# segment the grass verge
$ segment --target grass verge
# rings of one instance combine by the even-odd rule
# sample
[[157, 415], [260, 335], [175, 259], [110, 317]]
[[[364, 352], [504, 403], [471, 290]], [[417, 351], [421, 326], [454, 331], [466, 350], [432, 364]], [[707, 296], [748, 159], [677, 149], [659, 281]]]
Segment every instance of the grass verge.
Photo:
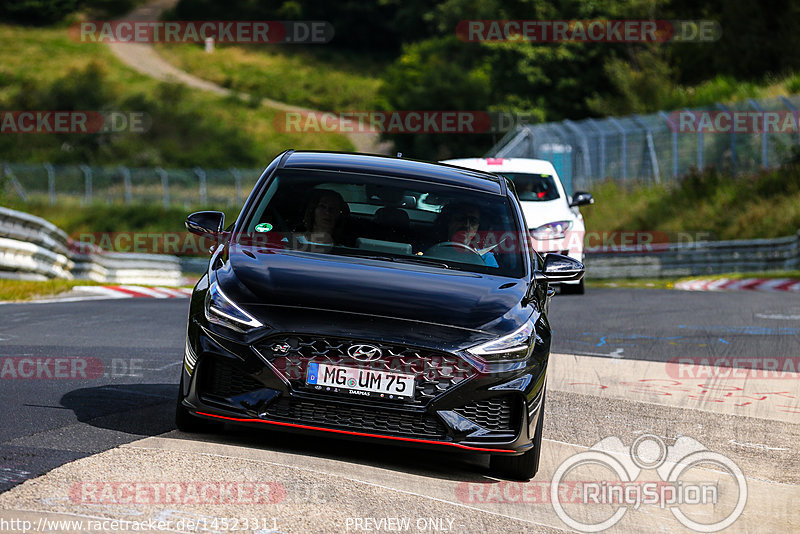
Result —
[[73, 288], [77, 286], [94, 285], [99, 285], [98, 282], [55, 279], [43, 281], [28, 281], [4, 279], [0, 279], [0, 301], [27, 301], [39, 297], [46, 297], [53, 296], [70, 291]]
[[756, 272], [750, 273], [727, 273], [715, 275], [702, 275], [678, 278], [640, 279], [617, 279], [599, 280], [590, 278], [586, 280], [586, 286], [592, 288], [630, 288], [653, 289], [673, 289], [676, 284], [683, 281], [696, 280], [712, 280], [724, 278], [734, 279], [761, 278], [769, 279], [786, 278], [800, 279], [800, 271], [795, 270], [791, 271]]
[[692, 173], [671, 186], [663, 185], [623, 187], [610, 180], [591, 189], [597, 203], [582, 210], [588, 232], [640, 231], [647, 232], [703, 232], [713, 240], [772, 238], [795, 235], [800, 227], [800, 163], [794, 162], [783, 167], [750, 175], [734, 176], [711, 169], [702, 173]]
[[290, 104], [324, 111], [343, 110], [374, 110], [377, 100], [377, 91], [380, 84], [380, 74], [384, 67], [381, 63], [362, 54], [357, 55], [312, 45], [219, 45], [212, 54], [206, 53], [201, 45], [190, 43], [158, 44], [157, 48], [162, 57], [182, 69], [219, 85], [256, 96], [269, 98]]

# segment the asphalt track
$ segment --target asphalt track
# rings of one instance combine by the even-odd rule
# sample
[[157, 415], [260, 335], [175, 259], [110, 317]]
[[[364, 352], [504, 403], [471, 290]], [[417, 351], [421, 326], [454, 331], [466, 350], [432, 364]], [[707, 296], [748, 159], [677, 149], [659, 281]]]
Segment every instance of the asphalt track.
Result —
[[[546, 498], [547, 486], [561, 463], [607, 437], [617, 437], [626, 447], [643, 435], [656, 435], [670, 447], [683, 437], [693, 439], [736, 463], [747, 479], [747, 504], [730, 531], [799, 531], [800, 472], [796, 468], [800, 430], [800, 375], [791, 372], [751, 374], [743, 378], [707, 366], [685, 366], [686, 357], [703, 364], [716, 361], [797, 361], [800, 351], [800, 298], [794, 294], [745, 292], [709, 293], [660, 290], [590, 289], [585, 296], [557, 295], [549, 311], [554, 333], [540, 474], [526, 486], [493, 479], [485, 456], [430, 452], [325, 439], [309, 440], [275, 432], [229, 429], [223, 434], [191, 436], [176, 431], [172, 422], [188, 299], [140, 299], [0, 305], [0, 337], [2, 422], [0, 432], [0, 522], [28, 519], [42, 531], [41, 518], [83, 520], [102, 518], [170, 521], [172, 531], [382, 532], [403, 530], [404, 520], [416, 532], [531, 532], [571, 530]], [[270, 504], [198, 505], [192, 502], [118, 503], [77, 498], [73, 488], [92, 482], [254, 481], [266, 481], [281, 494]], [[687, 531], [670, 511], [653, 504], [630, 510], [610, 531]], [[191, 528], [176, 521], [221, 518], [258, 518], [258, 528], [217, 524]], [[602, 514], [587, 505], [572, 504], [573, 517]], [[716, 517], [734, 503], [722, 499], [716, 508], [698, 513]], [[89, 524], [48, 529], [65, 532], [96, 531]], [[89, 367], [70, 377], [70, 364], [77, 357]], [[706, 466], [698, 476], [718, 480], [718, 472]], [[35, 362], [49, 357], [51, 364], [20, 366], [23, 359]], [[653, 470], [638, 480], [658, 480]]]

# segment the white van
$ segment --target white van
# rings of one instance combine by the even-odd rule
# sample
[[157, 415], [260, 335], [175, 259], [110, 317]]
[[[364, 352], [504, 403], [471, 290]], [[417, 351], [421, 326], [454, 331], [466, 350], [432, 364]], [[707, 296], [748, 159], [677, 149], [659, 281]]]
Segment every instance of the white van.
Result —
[[[590, 193], [576, 192], [569, 198], [551, 162], [543, 160], [520, 158], [465, 158], [441, 161], [442, 163], [470, 169], [492, 172], [505, 175], [514, 183], [536, 250], [541, 253], [555, 252], [567, 255], [583, 263], [585, 228], [583, 218], [578, 207], [595, 202]], [[582, 278], [579, 282], [564, 282], [561, 288], [562, 293], [584, 294], [584, 282]]]

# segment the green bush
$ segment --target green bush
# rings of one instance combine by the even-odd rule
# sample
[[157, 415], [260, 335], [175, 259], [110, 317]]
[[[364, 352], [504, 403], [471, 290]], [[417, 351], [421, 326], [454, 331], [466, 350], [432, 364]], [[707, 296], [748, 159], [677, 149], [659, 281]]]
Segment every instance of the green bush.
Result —
[[256, 166], [263, 163], [264, 158], [253, 141], [240, 128], [223, 124], [206, 110], [186, 98], [187, 90], [183, 85], [162, 83], [151, 96], [141, 93], [127, 94], [109, 80], [102, 65], [93, 61], [83, 69], [72, 70], [51, 84], [43, 85], [27, 79], [6, 82], [7, 87], [15, 89], [1, 106], [7, 109], [21, 110], [98, 111], [143, 112], [149, 117], [150, 128], [145, 133], [130, 131], [87, 134], [0, 135], [0, 154], [13, 154], [14, 161], [49, 161], [55, 164], [84, 163], [95, 165], [120, 163], [139, 166], [164, 166], [185, 167], [200, 166], [217, 167], [231, 164], [239, 166]]
[[75, 11], [78, 6], [78, 0], [4, 0], [0, 7], [0, 19], [13, 21], [25, 24], [40, 25], [52, 24], [60, 21], [69, 14]]

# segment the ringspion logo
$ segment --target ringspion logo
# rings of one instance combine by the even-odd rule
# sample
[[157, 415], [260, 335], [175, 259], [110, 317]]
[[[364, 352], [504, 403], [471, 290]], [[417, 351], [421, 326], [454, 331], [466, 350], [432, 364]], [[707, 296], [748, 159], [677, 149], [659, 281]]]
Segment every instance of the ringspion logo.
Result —
[[[571, 456], [556, 469], [550, 487], [550, 501], [558, 517], [571, 528], [581, 532], [600, 532], [615, 526], [631, 508], [636, 509], [643, 505], [653, 505], [669, 509], [676, 520], [689, 529], [701, 532], [717, 532], [731, 526], [742, 513], [747, 501], [747, 483], [741, 469], [727, 456], [708, 450], [700, 441], [681, 435], [670, 447], [658, 436], [643, 433], [627, 448], [618, 437], [605, 438], [586, 451]], [[644, 470], [655, 470], [661, 481], [641, 482], [637, 480]], [[713, 480], [707, 482], [702, 471], [692, 472], [701, 466], [710, 466]], [[565, 484], [577, 490], [571, 493], [561, 491]], [[610, 505], [602, 508], [582, 506], [587, 504]]]

